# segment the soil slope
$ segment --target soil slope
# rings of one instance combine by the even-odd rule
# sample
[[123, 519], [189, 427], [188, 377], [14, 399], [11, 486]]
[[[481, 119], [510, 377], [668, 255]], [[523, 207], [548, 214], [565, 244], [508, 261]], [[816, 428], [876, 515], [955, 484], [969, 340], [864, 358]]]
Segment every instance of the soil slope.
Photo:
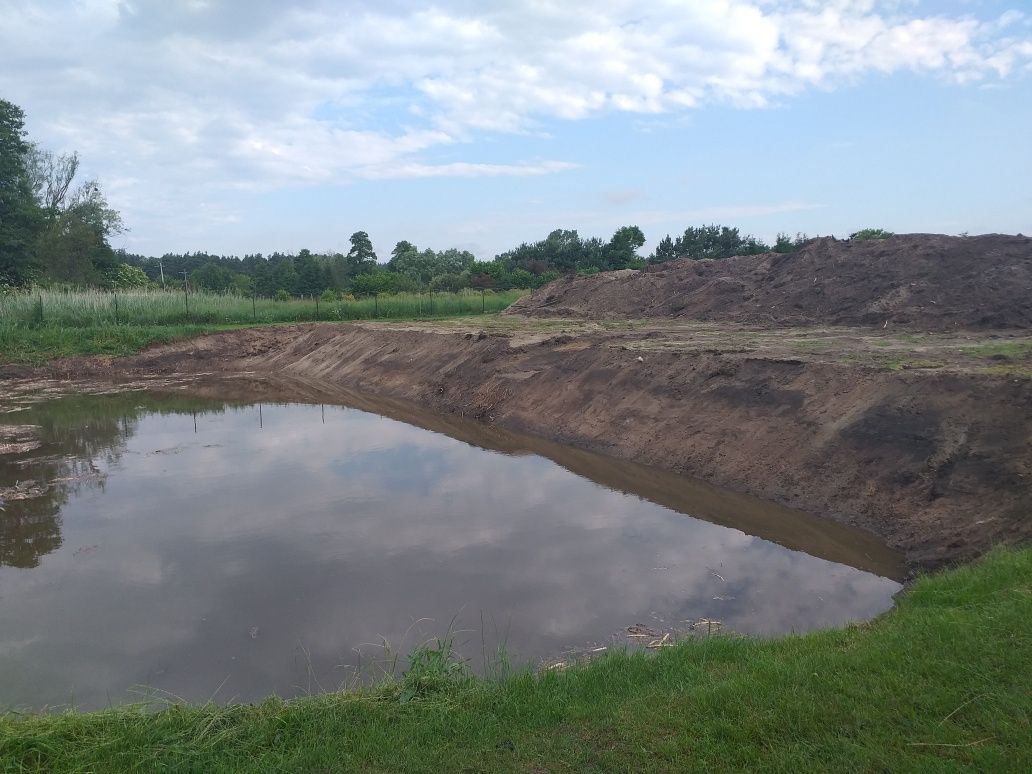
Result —
[[638, 271], [630, 270], [557, 280], [515, 303], [508, 312], [521, 315], [615, 319], [669, 317], [768, 326], [801, 325], [854, 325], [919, 330], [1032, 328], [1032, 237], [1000, 235], [961, 237], [911, 233], [883, 240], [855, 241], [819, 238], [795, 253], [774, 253], [717, 260], [679, 260]]
[[48, 375], [73, 377], [196, 372], [280, 373], [416, 402], [441, 413], [458, 414], [576, 446], [686, 474], [873, 531], [904, 552], [912, 566], [931, 567], [976, 556], [996, 543], [1028, 543], [1032, 535], [1032, 380], [1024, 376], [921, 370], [904, 371], [728, 350], [690, 351], [635, 348], [655, 341], [638, 332], [593, 332], [532, 337], [503, 334], [434, 332], [369, 325], [317, 324], [226, 332], [156, 349], [114, 363], [98, 359], [53, 365]]

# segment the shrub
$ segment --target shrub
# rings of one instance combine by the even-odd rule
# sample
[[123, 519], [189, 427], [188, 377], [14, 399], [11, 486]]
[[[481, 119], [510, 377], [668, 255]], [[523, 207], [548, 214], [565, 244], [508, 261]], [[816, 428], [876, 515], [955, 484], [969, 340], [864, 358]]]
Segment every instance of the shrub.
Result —
[[866, 228], [853, 233], [849, 237], [850, 240], [859, 241], [876, 240], [887, 239], [895, 235], [894, 233], [880, 228]]

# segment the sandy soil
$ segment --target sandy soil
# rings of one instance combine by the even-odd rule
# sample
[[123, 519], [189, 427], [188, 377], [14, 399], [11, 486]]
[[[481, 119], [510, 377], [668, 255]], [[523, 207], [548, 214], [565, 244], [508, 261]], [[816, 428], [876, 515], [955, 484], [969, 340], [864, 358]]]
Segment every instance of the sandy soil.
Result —
[[1027, 335], [982, 334], [905, 336], [887, 329], [758, 329], [690, 323], [538, 320], [506, 316], [426, 325], [322, 324], [234, 331], [156, 348], [122, 360], [84, 359], [54, 363], [45, 369], [0, 369], [10, 386], [43, 378], [76, 379], [207, 373], [281, 374], [409, 401], [443, 414], [472, 418], [504, 428], [684, 474], [872, 531], [905, 554], [912, 567], [929, 568], [972, 558], [997, 543], [1028, 542], [1032, 534], [1032, 343]]

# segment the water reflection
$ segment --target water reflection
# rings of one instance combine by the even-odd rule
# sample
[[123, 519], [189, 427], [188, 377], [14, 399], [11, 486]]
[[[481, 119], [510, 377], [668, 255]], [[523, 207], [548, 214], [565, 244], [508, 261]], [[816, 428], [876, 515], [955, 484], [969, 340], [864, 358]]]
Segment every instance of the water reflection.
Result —
[[[8, 502], [0, 516], [0, 620], [0, 705], [31, 706], [73, 702], [88, 707], [123, 700], [133, 684], [153, 686], [192, 700], [206, 700], [222, 684], [221, 701], [337, 688], [359, 660], [354, 651], [386, 638], [403, 651], [457, 616], [468, 656], [505, 641], [518, 660], [603, 641], [638, 621], [663, 630], [712, 617], [741, 632], [774, 633], [842, 623], [887, 609], [899, 584], [878, 575], [828, 561], [598, 485], [540, 455], [506, 456], [374, 414], [332, 405], [250, 405], [190, 396], [131, 393], [50, 401], [18, 414], [18, 423], [37, 425], [43, 446], [34, 452], [0, 458], [0, 486], [31, 479], [47, 483], [45, 496]], [[489, 623], [482, 642], [481, 613]]]

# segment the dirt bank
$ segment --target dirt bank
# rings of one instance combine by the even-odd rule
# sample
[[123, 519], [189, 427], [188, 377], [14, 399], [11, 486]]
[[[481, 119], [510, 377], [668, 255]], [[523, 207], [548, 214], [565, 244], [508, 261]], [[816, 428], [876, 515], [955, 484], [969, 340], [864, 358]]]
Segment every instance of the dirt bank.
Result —
[[913, 566], [929, 567], [973, 557], [996, 543], [1027, 542], [1032, 534], [1032, 381], [1022, 375], [936, 370], [892, 370], [805, 357], [787, 358], [748, 348], [738, 351], [644, 348], [657, 342], [648, 332], [513, 333], [436, 332], [367, 325], [312, 325], [227, 332], [160, 348], [120, 361], [82, 360], [55, 364], [47, 370], [7, 371], [7, 375], [75, 377], [198, 372], [280, 373], [412, 401], [444, 414], [456, 414], [628, 460], [658, 466], [873, 531], [904, 553]]
[[509, 311], [523, 315], [589, 318], [681, 318], [767, 326], [808, 325], [886, 326], [911, 330], [1008, 329], [1032, 327], [1032, 237], [1000, 235], [961, 237], [911, 233], [884, 240], [857, 241], [818, 238], [796, 253], [746, 256], [722, 260], [676, 261], [637, 271], [611, 272], [592, 276], [563, 278], [518, 301]]

